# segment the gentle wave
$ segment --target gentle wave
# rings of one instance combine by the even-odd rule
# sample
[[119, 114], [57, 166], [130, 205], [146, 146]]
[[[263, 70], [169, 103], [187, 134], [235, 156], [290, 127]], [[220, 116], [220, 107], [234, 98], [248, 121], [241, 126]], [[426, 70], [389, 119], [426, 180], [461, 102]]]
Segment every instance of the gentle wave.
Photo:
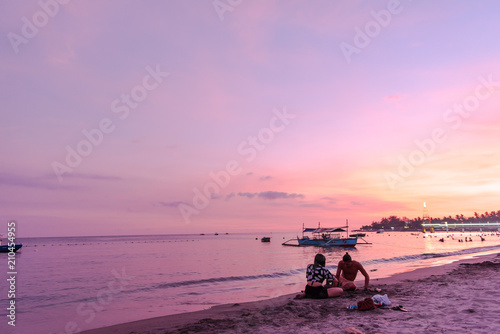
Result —
[[[275, 272], [267, 274], [248, 275], [238, 276], [226, 276], [194, 280], [188, 280], [166, 283], [157, 284], [152, 286], [137, 289], [129, 292], [133, 292], [173, 288], [189, 286], [196, 286], [209, 285], [221, 283], [231, 283], [241, 281], [252, 281], [264, 279], [271, 279], [295, 276], [304, 273], [304, 268], [299, 268], [297, 269], [290, 270], [283, 272]], [[441, 258], [483, 252], [498, 249], [500, 249], [500, 245], [494, 246], [480, 247], [449, 252], [441, 253], [429, 253], [401, 256], [363, 261], [364, 265], [372, 265], [392, 263], [402, 263], [415, 262], [435, 258]], [[325, 266], [331, 271], [335, 271], [338, 266], [332, 265], [330, 266]]]
[[152, 286], [147, 288], [137, 289], [137, 291], [144, 290], [174, 288], [184, 286], [188, 286], [219, 283], [256, 280], [270, 278], [276, 278], [292, 276], [302, 273], [304, 269], [297, 269], [284, 272], [277, 272], [266, 274], [251, 275], [235, 276], [228, 276], [212, 278], [205, 279], [191, 280], [182, 281], [167, 283], [163, 283]]

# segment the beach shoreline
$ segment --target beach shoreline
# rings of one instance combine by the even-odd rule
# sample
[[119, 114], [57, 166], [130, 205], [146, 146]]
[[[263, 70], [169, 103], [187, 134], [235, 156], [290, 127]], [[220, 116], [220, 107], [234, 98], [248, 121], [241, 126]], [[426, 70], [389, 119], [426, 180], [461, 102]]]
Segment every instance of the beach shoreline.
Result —
[[[170, 315], [83, 331], [84, 334], [145, 333], [328, 333], [414, 333], [418, 332], [437, 333], [456, 331], [463, 333], [485, 333], [500, 332], [500, 319], [494, 315], [500, 313], [500, 303], [496, 297], [500, 297], [500, 254], [496, 253], [468, 258], [439, 266], [422, 268], [385, 278], [371, 280], [369, 291], [360, 290], [352, 292], [345, 292], [341, 297], [322, 300], [301, 299], [295, 300], [295, 294], [289, 294], [270, 299], [252, 302], [218, 305], [206, 310]], [[376, 294], [387, 294], [393, 305], [403, 305], [409, 312], [395, 311], [388, 307], [368, 311], [348, 310], [348, 306]], [[376, 293], [375, 288], [382, 290]]]

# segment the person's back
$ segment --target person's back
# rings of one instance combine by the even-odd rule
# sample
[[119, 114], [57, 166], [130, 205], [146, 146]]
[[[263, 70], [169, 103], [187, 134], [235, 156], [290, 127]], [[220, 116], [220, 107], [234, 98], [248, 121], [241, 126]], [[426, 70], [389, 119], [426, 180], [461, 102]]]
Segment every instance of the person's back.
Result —
[[346, 290], [354, 290], [357, 288], [354, 282], [359, 271], [364, 275], [365, 279], [365, 289], [368, 289], [369, 283], [369, 276], [368, 274], [360, 263], [351, 259], [350, 255], [346, 252], [342, 260], [339, 262], [337, 270], [336, 277], [340, 282], [343, 289]]
[[342, 267], [343, 272], [342, 273], [343, 277], [351, 281], [355, 281], [358, 271], [362, 271], [363, 267], [359, 262], [353, 260], [346, 262], [345, 263], [342, 259], [339, 263], [339, 267]]

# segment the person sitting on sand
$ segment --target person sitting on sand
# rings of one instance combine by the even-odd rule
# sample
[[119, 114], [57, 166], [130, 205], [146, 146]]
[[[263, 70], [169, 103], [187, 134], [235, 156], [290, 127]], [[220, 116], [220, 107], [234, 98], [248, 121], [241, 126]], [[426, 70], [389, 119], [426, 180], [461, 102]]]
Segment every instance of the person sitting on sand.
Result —
[[336, 275], [337, 280], [338, 279], [343, 290], [347, 291], [356, 290], [357, 288], [354, 282], [356, 278], [358, 271], [359, 271], [364, 275], [365, 279], [365, 285], [364, 287], [366, 291], [369, 286], [369, 275], [360, 263], [356, 261], [352, 261], [351, 256], [346, 252], [342, 259], [338, 264]]
[[[331, 297], [337, 297], [343, 294], [343, 289], [336, 287], [338, 284], [338, 280], [333, 276], [329, 270], [325, 268], [326, 260], [325, 256], [322, 254], [317, 254], [314, 260], [314, 264], [309, 264], [306, 270], [307, 283], [305, 289], [305, 293], [300, 294], [295, 298], [304, 298], [306, 297], [319, 299]], [[326, 279], [327, 285], [323, 286], [323, 283]]]

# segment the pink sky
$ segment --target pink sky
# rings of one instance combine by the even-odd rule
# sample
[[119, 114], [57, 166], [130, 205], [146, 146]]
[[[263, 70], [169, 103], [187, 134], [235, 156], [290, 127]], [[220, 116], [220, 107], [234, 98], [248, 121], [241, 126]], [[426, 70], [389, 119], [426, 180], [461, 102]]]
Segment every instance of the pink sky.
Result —
[[[500, 210], [500, 135], [500, 45], [495, 42], [500, 28], [497, 17], [500, 6], [497, 2], [442, 1], [438, 3], [409, 1], [232, 1], [69, 1], [46, 0], [2, 3], [0, 13], [1, 51], [1, 112], [0, 217], [3, 222], [17, 221], [19, 236], [40, 236], [279, 231], [298, 231], [302, 225], [342, 225], [348, 218], [352, 229], [389, 215], [420, 217], [424, 200], [432, 217]], [[67, 159], [68, 148], [80, 156]], [[220, 176], [217, 184], [210, 173]]]

